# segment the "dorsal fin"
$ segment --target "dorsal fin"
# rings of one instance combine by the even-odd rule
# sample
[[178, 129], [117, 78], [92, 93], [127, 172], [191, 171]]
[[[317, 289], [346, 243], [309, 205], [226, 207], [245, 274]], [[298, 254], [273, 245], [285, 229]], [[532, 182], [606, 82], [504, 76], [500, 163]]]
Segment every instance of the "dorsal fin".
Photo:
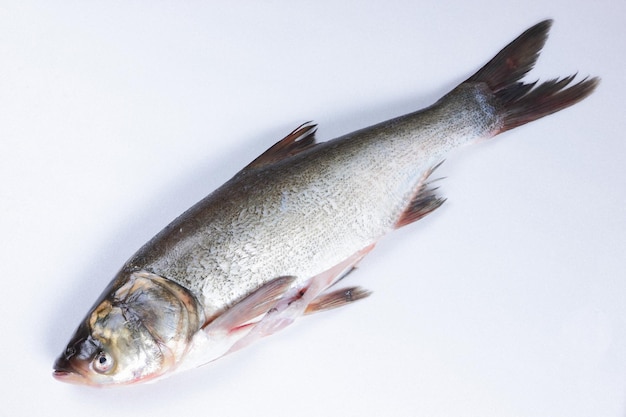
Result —
[[268, 149], [248, 165], [244, 170], [254, 169], [275, 163], [310, 148], [315, 145], [315, 134], [317, 125], [310, 122], [305, 122], [285, 137]]

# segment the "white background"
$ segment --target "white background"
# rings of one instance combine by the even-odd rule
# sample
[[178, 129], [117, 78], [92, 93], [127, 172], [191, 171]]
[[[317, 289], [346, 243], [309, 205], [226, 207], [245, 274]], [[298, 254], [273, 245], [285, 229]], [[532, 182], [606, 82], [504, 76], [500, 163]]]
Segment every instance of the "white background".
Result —
[[[459, 1], [229, 2], [167, 1], [0, 2], [0, 209], [2, 292], [0, 307], [0, 414], [4, 416], [363, 416], [624, 416], [626, 412], [626, 182], [624, 129], [626, 5], [623, 1], [545, 2]], [[371, 298], [344, 309], [303, 319], [285, 331], [211, 365], [152, 384], [109, 390], [64, 385], [51, 378], [51, 366], [77, 324], [122, 263], [155, 233], [297, 125], [312, 119], [319, 123], [320, 141], [426, 106], [469, 75], [527, 27], [549, 16], [556, 21], [532, 80], [576, 73], [602, 76], [602, 85], [592, 97], [572, 108], [451, 156], [437, 173], [448, 178], [439, 184], [448, 201], [437, 213], [386, 238], [347, 281], [375, 291]]]

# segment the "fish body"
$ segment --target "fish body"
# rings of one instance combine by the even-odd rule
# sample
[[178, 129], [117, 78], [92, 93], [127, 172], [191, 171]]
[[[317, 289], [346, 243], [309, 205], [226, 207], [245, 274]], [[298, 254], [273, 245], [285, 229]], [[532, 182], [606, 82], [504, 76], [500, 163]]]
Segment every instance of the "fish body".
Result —
[[286, 327], [301, 315], [345, 305], [370, 294], [357, 287], [328, 292], [328, 288], [349, 271], [366, 255], [383, 235], [418, 220], [437, 208], [445, 201], [428, 186], [431, 174], [451, 150], [485, 139], [570, 106], [588, 96], [599, 82], [596, 78], [583, 80], [571, 86], [572, 76], [535, 85], [518, 81], [531, 69], [545, 41], [551, 21], [544, 21], [527, 30], [471, 77], [430, 107], [325, 142], [315, 143], [315, 125], [305, 123], [262, 154], [222, 186], [179, 217], [141, 248], [121, 269], [79, 327], [67, 348], [55, 363], [54, 376], [63, 381], [96, 385], [118, 385], [150, 380], [211, 361]]
[[[469, 141], [489, 135], [498, 126], [496, 111], [487, 103], [482, 103], [474, 97], [481, 94], [480, 86], [462, 86], [428, 110], [385, 122], [373, 127], [313, 146], [287, 158], [266, 163], [262, 160], [248, 167], [175, 221], [136, 254], [125, 267], [128, 272], [144, 268], [174, 281], [194, 292], [210, 317], [259, 286], [279, 276], [296, 276], [295, 286], [303, 285], [305, 280], [331, 268], [391, 231], [417, 190], [424, 185], [429, 172], [448, 151]], [[296, 130], [292, 135], [312, 135], [313, 127], [307, 124]]]

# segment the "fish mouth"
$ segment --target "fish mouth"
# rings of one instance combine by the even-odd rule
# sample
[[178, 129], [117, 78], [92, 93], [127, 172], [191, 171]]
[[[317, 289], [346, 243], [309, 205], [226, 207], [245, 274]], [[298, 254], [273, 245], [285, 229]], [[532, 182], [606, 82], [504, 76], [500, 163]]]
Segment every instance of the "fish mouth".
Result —
[[80, 372], [79, 373], [69, 360], [61, 355], [54, 363], [52, 376], [57, 380], [66, 383], [83, 385], [89, 382], [87, 380]]
[[53, 370], [52, 376], [57, 380], [66, 383], [77, 385], [85, 385], [89, 382], [81, 375], [73, 372], [57, 370]]
[[77, 378], [75, 377], [80, 375], [70, 371], [60, 370], [54, 369], [56, 370], [53, 370], [52, 376], [56, 379], [63, 382], [70, 382], [75, 379]]

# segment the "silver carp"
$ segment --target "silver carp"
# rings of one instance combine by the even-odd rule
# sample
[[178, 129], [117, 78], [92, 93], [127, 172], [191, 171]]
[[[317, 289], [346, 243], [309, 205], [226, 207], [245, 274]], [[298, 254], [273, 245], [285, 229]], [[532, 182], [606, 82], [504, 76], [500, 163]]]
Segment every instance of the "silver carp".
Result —
[[528, 29], [496, 55], [485, 66], [430, 107], [321, 143], [315, 143], [315, 124], [304, 124], [266, 151], [214, 192], [181, 215], [133, 255], [111, 282], [79, 326], [64, 352], [55, 362], [53, 375], [60, 381], [98, 386], [131, 384], [151, 380], [209, 362], [284, 328], [301, 315], [347, 305], [370, 294], [360, 287], [328, 290], [363, 258], [385, 234], [420, 219], [439, 207], [444, 201], [429, 184], [430, 175], [452, 149], [492, 137], [575, 104], [592, 93], [600, 79], [586, 78], [573, 84], [574, 75], [537, 84], [519, 81], [531, 70], [547, 37], [552, 22], [548, 19]]

